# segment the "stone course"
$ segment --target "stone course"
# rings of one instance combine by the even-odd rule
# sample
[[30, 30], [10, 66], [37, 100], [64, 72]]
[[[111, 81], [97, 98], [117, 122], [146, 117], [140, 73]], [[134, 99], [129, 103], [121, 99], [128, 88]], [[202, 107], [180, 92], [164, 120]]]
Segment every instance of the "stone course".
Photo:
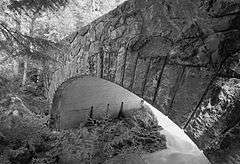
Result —
[[[54, 73], [49, 91], [49, 100], [52, 101], [56, 90], [66, 80], [77, 75], [87, 75], [100, 77], [118, 84], [138, 95], [156, 107], [162, 112], [172, 119], [179, 126], [183, 127], [205, 91], [213, 75], [223, 59], [236, 53], [240, 48], [240, 35], [239, 26], [240, 18], [239, 14], [240, 8], [239, 2], [235, 1], [217, 0], [218, 1], [206, 0], [128, 0], [107, 14], [101, 17], [63, 40], [69, 45], [69, 52], [64, 56], [66, 65]], [[186, 129], [188, 133], [201, 149], [206, 150], [210, 143], [204, 141], [210, 141], [213, 136], [209, 136], [211, 132], [218, 133], [213, 128], [207, 133], [202, 132], [206, 123], [204, 115], [197, 113]], [[221, 120], [218, 112], [208, 113], [217, 124]], [[204, 99], [208, 98], [209, 94]]]

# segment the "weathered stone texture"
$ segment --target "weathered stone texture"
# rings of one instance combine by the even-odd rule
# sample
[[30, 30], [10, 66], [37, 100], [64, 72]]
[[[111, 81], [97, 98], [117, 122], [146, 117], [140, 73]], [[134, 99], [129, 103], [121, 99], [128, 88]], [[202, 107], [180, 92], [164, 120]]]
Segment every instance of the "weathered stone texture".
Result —
[[150, 103], [152, 103], [154, 94], [157, 86], [157, 82], [158, 78], [160, 75], [159, 76], [159, 71], [161, 71], [163, 62], [164, 61], [159, 58], [152, 58], [151, 63], [151, 64], [149, 71], [148, 76], [146, 83], [145, 90], [143, 97], [144, 99]]
[[176, 94], [172, 107], [172, 110], [171, 119], [175, 121], [179, 126], [183, 127], [185, 122], [186, 122], [190, 115], [190, 114], [194, 109], [198, 103], [198, 102], [203, 94], [210, 80], [211, 76], [212, 73], [208, 71], [203, 69], [200, 72], [199, 68], [186, 68], [184, 73], [183, 76], [182, 80], [179, 80], [179, 90]]
[[134, 82], [132, 91], [136, 94], [141, 97], [142, 95], [143, 86], [145, 78], [146, 73], [149, 60], [148, 60], [145, 58], [139, 58], [138, 63], [137, 61], [136, 74]]
[[125, 75], [124, 79], [123, 84], [124, 87], [131, 90], [131, 84], [132, 86], [135, 78], [137, 65], [137, 62], [139, 54], [137, 53], [128, 53], [127, 55], [126, 62]]
[[[204, 0], [128, 0], [115, 9], [74, 33], [64, 40], [69, 46], [69, 52], [63, 57], [66, 61], [64, 67], [56, 71], [53, 76], [49, 92], [49, 98], [51, 102], [58, 87], [67, 79], [73, 76], [80, 75], [86, 75], [97, 76], [114, 82], [132, 91], [154, 105], [165, 114], [169, 116], [178, 125], [183, 126], [198, 103], [210, 80], [210, 76], [219, 66], [223, 58], [236, 53], [240, 48], [240, 37], [239, 26], [240, 20], [239, 11], [239, 3], [234, 1], [218, 0], [220, 1]], [[194, 140], [201, 140], [198, 144], [200, 145], [210, 138], [214, 137], [202, 132], [203, 126], [208, 122], [195, 121], [197, 126], [189, 130]], [[219, 114], [213, 112], [209, 114], [217, 125], [221, 120], [220, 117], [214, 117]], [[205, 119], [205, 114], [201, 114], [197, 113], [195, 120]], [[164, 59], [168, 55], [168, 59], [165, 66]], [[158, 79], [160, 79], [160, 87], [157, 88]], [[159, 77], [162, 71], [164, 64], [163, 76]], [[194, 123], [190, 122], [189, 129]], [[214, 129], [210, 132], [218, 133]], [[205, 145], [210, 144], [206, 142]]]
[[[171, 110], [170, 108], [169, 110], [170, 102], [171, 102], [174, 91], [174, 89], [178, 75], [179, 75], [181, 70], [181, 66], [174, 66], [166, 65], [161, 79], [161, 85], [158, 91], [157, 97], [155, 105], [162, 112], [168, 116]], [[158, 71], [158, 75], [159, 73], [161, 71]]]
[[240, 124], [237, 124], [236, 126], [232, 128], [229, 132], [225, 134], [223, 139], [219, 146], [219, 149], [212, 149], [205, 151], [205, 153], [208, 157], [212, 163], [223, 164], [236, 164], [240, 163], [240, 142]]
[[126, 54], [126, 49], [125, 47], [121, 47], [118, 53], [117, 62], [116, 72], [115, 83], [116, 83], [120, 85], [121, 85], [124, 78], [124, 75], [126, 63], [126, 58], [127, 52]]
[[[228, 151], [229, 147], [234, 147], [234, 144], [240, 145], [236, 138], [237, 136], [239, 139], [239, 134], [237, 129], [239, 122], [240, 118], [240, 114], [239, 107], [240, 103], [239, 99], [240, 91], [239, 80], [233, 79], [222, 85], [219, 80], [219, 89], [212, 90], [212, 94], [211, 98], [205, 100], [200, 107], [199, 111], [191, 122], [187, 128], [187, 133], [192, 137], [199, 147], [203, 150], [208, 154], [209, 158], [213, 158], [213, 161], [217, 163], [229, 163], [225, 161], [232, 156], [231, 151]], [[235, 147], [233, 151], [240, 151], [240, 149]], [[228, 137], [236, 139], [231, 140], [230, 141]], [[224, 145], [227, 141], [229, 145]], [[219, 160], [226, 158], [220, 162]], [[216, 156], [222, 154], [222, 155], [218, 157]], [[235, 131], [235, 134], [232, 132]], [[216, 154], [214, 152], [215, 150]]]

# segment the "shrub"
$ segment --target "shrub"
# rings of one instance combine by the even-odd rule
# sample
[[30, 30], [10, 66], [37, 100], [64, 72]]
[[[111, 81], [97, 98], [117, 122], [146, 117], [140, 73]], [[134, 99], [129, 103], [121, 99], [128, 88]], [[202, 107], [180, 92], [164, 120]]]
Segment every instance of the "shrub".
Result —
[[26, 114], [22, 116], [16, 116], [10, 113], [6, 110], [0, 114], [0, 131], [3, 137], [7, 140], [6, 145], [1, 145], [3, 146], [1, 158], [5, 158], [3, 161], [19, 164], [51, 164], [76, 161], [80, 163], [102, 163], [111, 158], [120, 154], [137, 153], [150, 153], [161, 150], [166, 148], [166, 138], [159, 132], [162, 128], [158, 126], [158, 123], [154, 116], [146, 108], [133, 110], [127, 115], [123, 117], [112, 119], [106, 118], [102, 120], [96, 120], [90, 119], [84, 127], [80, 127], [76, 129], [64, 130], [58, 132], [52, 131], [46, 126], [46, 118], [39, 117], [34, 114]]

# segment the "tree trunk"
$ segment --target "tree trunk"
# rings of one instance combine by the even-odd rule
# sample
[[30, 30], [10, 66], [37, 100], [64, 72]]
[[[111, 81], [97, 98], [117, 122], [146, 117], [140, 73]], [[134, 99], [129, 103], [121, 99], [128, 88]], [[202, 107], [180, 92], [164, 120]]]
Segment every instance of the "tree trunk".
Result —
[[[26, 83], [27, 77], [28, 65], [28, 61], [29, 59], [27, 54], [24, 60], [24, 68], [22, 81], [22, 85], [23, 87]], [[37, 17], [35, 14], [31, 19], [31, 24], [29, 34], [30, 37], [34, 36], [33, 35], [34, 24]], [[29, 47], [31, 51], [31, 43], [29, 46]]]
[[42, 81], [43, 79], [44, 94], [44, 96], [47, 97], [48, 89], [50, 84], [49, 83], [49, 77], [50, 79], [49, 75], [49, 71], [48, 73], [49, 69], [49, 63], [47, 61], [43, 61], [42, 65], [43, 63], [42, 79], [43, 77]]
[[[17, 77], [19, 73], [19, 69], [20, 63], [18, 62], [20, 62], [18, 57], [17, 57], [13, 59], [13, 65], [14, 63], [13, 70], [14, 76]], [[20, 34], [21, 30], [21, 19], [19, 17], [15, 17], [14, 19], [16, 24], [16, 28], [15, 26], [16, 32], [17, 30]], [[11, 52], [14, 53], [14, 56], [16, 52]]]
[[22, 82], [22, 86], [24, 86], [26, 84], [27, 76], [28, 62], [28, 57], [26, 57], [24, 61], [24, 68]]

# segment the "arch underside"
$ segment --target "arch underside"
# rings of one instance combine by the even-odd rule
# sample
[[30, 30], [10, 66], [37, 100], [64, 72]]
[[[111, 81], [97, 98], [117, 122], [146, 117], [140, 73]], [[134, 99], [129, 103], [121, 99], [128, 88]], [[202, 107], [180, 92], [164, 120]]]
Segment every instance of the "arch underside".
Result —
[[[208, 84], [211, 78], [211, 72], [205, 71], [200, 72], [198, 67], [188, 66], [172, 65], [166, 64], [166, 58], [160, 59], [153, 59], [149, 60], [145, 59], [138, 59], [146, 62], [137, 65], [130, 69], [127, 68], [130, 63], [122, 64], [126, 67], [117, 75], [117, 70], [114, 76], [107, 73], [102, 75], [96, 74], [80, 75], [70, 72], [71, 76], [64, 77], [67, 73], [55, 73], [62, 78], [57, 78], [57, 83], [60, 83], [56, 89], [56, 92], [53, 92], [52, 111], [57, 107], [55, 101], [61, 98], [61, 91], [73, 81], [79, 78], [86, 76], [98, 77], [112, 82], [119, 85], [140, 97], [158, 109], [166, 115], [181, 127], [183, 127], [189, 118], [192, 112], [198, 103], [203, 94], [206, 90]], [[98, 72], [108, 72], [106, 71], [101, 71]], [[61, 79], [63, 82], [61, 85]], [[53, 118], [58, 116], [54, 116]]]
[[[64, 58], [64, 67], [54, 73], [49, 90], [49, 100], [52, 101], [53, 111], [57, 109], [56, 102], [62, 101], [62, 91], [67, 86], [71, 84], [69, 79], [74, 79], [78, 76], [85, 75], [105, 79], [121, 86], [148, 102], [172, 120], [179, 126], [186, 129], [191, 138], [205, 151], [218, 139], [224, 136], [225, 134], [218, 135], [221, 131], [225, 132], [230, 129], [228, 122], [235, 122], [229, 117], [227, 118], [225, 113], [232, 113], [238, 117], [238, 111], [231, 107], [226, 109], [212, 107], [217, 110], [213, 112], [206, 107], [198, 107], [212, 96], [210, 92], [219, 72], [213, 72], [206, 68], [206, 64], [221, 68], [223, 57], [234, 55], [239, 49], [239, 32], [237, 24], [233, 22], [239, 20], [239, 14], [232, 13], [235, 5], [225, 4], [232, 10], [226, 11], [225, 7], [221, 8], [222, 1], [212, 1], [201, 6], [196, 2], [188, 0], [182, 2], [178, 1], [173, 3], [169, 0], [165, 1], [157, 0], [129, 0], [112, 11], [64, 39], [69, 46], [69, 51]], [[213, 11], [224, 14], [213, 18], [205, 16], [211, 15]], [[228, 78], [240, 76], [224, 75], [219, 76]], [[232, 155], [226, 157], [231, 161]], [[210, 51], [205, 53], [206, 47]], [[54, 116], [58, 119], [59, 115]], [[237, 9], [240, 5], [236, 5]], [[223, 126], [222, 122], [226, 122]]]
[[[207, 164], [208, 161], [201, 151], [197, 147], [184, 132], [184, 131], [158, 110], [146, 102], [141, 100], [143, 99], [118, 85], [106, 80], [100, 78], [87, 76], [77, 76], [65, 81], [58, 89], [54, 97], [53, 106], [51, 113], [51, 117], [56, 116], [53, 121], [52, 127], [59, 129], [67, 129], [76, 128], [86, 123], [89, 117], [97, 119], [103, 118], [107, 115], [114, 118], [118, 117], [120, 112], [124, 115], [126, 115], [134, 109], [140, 109], [143, 107], [151, 111], [158, 121], [159, 125], [163, 127], [164, 131], [160, 131], [167, 137], [167, 149], [154, 154], [143, 155], [144, 161], [166, 162], [166, 164], [173, 162], [176, 163], [180, 160], [191, 162], [194, 158], [202, 164]], [[177, 161], [171, 155], [179, 156]], [[184, 156], [184, 158], [179, 158], [180, 156]]]

